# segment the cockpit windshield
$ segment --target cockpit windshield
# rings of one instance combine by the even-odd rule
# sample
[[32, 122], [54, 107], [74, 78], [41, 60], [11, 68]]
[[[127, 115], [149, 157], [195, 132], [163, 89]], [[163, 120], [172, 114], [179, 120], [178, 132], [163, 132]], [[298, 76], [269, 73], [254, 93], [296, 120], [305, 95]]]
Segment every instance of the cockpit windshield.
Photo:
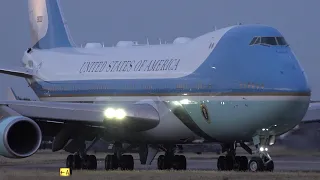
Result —
[[250, 43], [250, 45], [259, 45], [276, 46], [288, 46], [288, 45], [285, 39], [283, 38], [285, 37], [254, 37]]

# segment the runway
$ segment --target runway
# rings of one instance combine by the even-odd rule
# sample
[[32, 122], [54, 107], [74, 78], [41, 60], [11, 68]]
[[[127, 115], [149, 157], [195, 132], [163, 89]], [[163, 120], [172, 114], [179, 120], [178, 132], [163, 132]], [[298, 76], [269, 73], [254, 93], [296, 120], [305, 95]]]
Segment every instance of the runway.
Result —
[[[273, 158], [275, 165], [275, 171], [315, 171], [320, 172], [320, 157], [305, 157], [301, 158], [297, 157], [277, 157]], [[55, 172], [59, 171], [59, 168], [66, 166], [64, 161], [55, 162], [51, 162], [36, 164], [28, 164], [12, 165], [1, 165], [0, 169], [3, 170], [13, 171], [16, 170], [33, 170]], [[216, 163], [217, 165], [217, 159], [188, 159], [187, 162], [188, 163], [187, 168], [189, 170], [195, 170], [212, 171], [217, 170]], [[139, 160], [135, 160], [135, 170], [157, 170], [157, 160], [155, 159], [151, 165], [141, 165]], [[98, 170], [104, 171], [104, 159], [98, 159]]]

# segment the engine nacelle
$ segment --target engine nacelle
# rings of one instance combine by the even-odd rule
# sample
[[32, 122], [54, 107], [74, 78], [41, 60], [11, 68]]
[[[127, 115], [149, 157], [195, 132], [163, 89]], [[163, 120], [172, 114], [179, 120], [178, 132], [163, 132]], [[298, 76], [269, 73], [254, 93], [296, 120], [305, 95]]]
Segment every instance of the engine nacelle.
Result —
[[27, 117], [21, 115], [15, 111], [6, 106], [2, 106], [0, 109], [0, 155], [10, 158], [25, 158], [30, 156], [34, 154], [39, 149], [42, 139], [42, 135], [40, 127], [34, 121]]

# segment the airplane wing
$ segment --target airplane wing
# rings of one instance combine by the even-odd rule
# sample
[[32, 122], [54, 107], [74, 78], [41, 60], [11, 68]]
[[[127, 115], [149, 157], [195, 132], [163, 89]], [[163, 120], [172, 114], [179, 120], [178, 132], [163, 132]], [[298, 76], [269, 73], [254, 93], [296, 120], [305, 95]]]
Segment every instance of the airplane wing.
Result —
[[309, 106], [308, 110], [302, 121], [304, 123], [320, 122], [320, 102], [311, 102]]
[[22, 67], [5, 67], [2, 65], [1, 64], [0, 73], [16, 76], [18, 77], [29, 78], [33, 76], [33, 72], [29, 69]]
[[11, 101], [6, 101], [0, 102], [0, 105], [8, 107], [22, 115], [36, 121], [56, 123], [69, 123], [80, 122], [83, 124], [91, 126], [99, 126], [109, 128], [119, 128], [134, 131], [144, 131], [156, 127], [159, 122], [159, 115], [156, 109], [152, 105], [146, 104], [109, 104], [75, 103], [52, 102], [40, 101], [34, 101], [15, 100]]
[[[145, 103], [115, 104], [72, 103], [39, 101], [20, 100], [0, 101], [0, 122], [1, 126], [0, 131], [3, 141], [0, 142], [0, 146], [5, 148], [0, 149], [0, 154], [6, 157], [13, 158], [24, 158], [30, 156], [36, 152], [40, 145], [42, 137], [54, 137], [52, 148], [53, 152], [63, 149], [71, 153], [75, 152], [84, 145], [83, 141], [91, 141], [99, 137], [101, 133], [105, 134], [113, 132], [127, 132], [125, 133], [144, 131], [154, 128], [159, 124], [159, 115], [157, 110], [150, 104]], [[20, 146], [21, 141], [25, 144]]]

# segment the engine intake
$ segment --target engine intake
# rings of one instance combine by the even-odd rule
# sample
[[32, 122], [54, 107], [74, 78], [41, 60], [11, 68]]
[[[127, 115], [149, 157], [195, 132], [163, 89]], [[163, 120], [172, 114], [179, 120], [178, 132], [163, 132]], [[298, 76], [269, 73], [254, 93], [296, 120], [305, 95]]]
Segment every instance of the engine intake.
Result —
[[23, 158], [28, 157], [32, 155], [39, 149], [42, 139], [42, 135], [41, 130], [37, 123], [36, 123], [28, 117], [24, 117], [8, 107], [2, 106], [0, 109], [0, 113], [1, 117], [0, 122], [0, 155], [10, 158]]

